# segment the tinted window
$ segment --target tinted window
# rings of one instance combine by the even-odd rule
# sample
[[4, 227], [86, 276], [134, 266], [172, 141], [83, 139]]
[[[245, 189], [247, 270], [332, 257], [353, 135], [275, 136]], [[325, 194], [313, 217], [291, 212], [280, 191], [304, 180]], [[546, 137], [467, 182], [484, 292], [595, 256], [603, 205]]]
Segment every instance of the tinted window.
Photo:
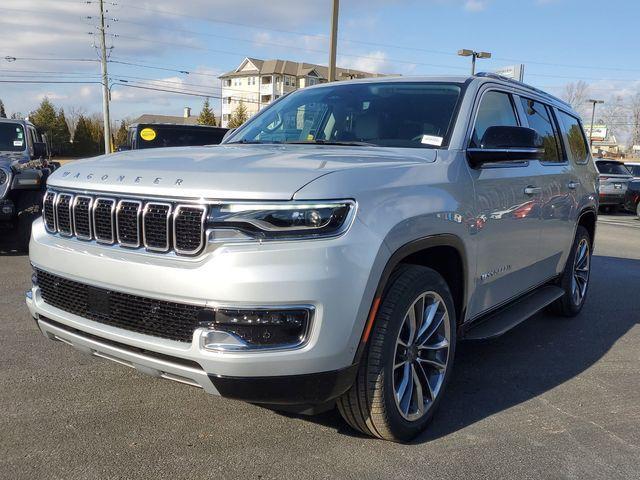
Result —
[[632, 174], [633, 175], [636, 177], [640, 177], [640, 165], [626, 165], [626, 166]]
[[521, 98], [521, 102], [527, 118], [529, 127], [536, 131], [542, 140], [544, 151], [542, 160], [554, 162], [562, 161], [559, 138], [549, 108], [544, 104], [525, 98]]
[[564, 139], [565, 145], [572, 160], [578, 163], [585, 163], [588, 157], [588, 148], [587, 143], [578, 119], [561, 111], [558, 111], [558, 119], [560, 123]]
[[629, 170], [622, 164], [618, 162], [614, 161], [597, 161], [596, 164], [598, 171], [603, 174], [620, 175], [630, 175]]
[[0, 123], [0, 151], [11, 151], [20, 152], [25, 150], [26, 144], [25, 132], [21, 125], [12, 123]]
[[211, 144], [219, 144], [224, 136], [225, 130], [211, 129], [200, 127], [188, 127], [156, 125], [139, 126], [140, 131], [146, 128], [152, 129], [156, 135], [150, 140], [145, 140], [138, 132], [138, 137], [136, 143], [138, 149], [167, 147], [190, 146], [199, 146]]
[[455, 109], [461, 90], [459, 85], [446, 83], [424, 83], [387, 82], [381, 83], [343, 84], [338, 83], [325, 87], [299, 90], [281, 99], [248, 122], [230, 139], [231, 143], [237, 142], [280, 143], [364, 142], [380, 146], [431, 148], [437, 148], [444, 145], [453, 120]]
[[477, 114], [476, 121], [470, 144], [471, 147], [481, 147], [483, 135], [490, 126], [518, 126], [518, 121], [511, 100], [510, 95], [502, 92], [490, 91], [483, 95]]

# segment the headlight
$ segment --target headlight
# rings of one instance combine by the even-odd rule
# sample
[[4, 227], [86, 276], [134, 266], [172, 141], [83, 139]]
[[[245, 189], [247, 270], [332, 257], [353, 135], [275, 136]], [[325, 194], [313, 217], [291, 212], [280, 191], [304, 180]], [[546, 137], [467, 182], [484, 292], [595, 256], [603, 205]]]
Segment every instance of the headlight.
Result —
[[228, 240], [257, 239], [261, 240], [280, 239], [295, 239], [329, 237], [341, 234], [349, 227], [355, 208], [355, 202], [348, 201], [265, 203], [240, 203], [216, 205], [211, 208], [208, 218], [208, 227], [212, 230], [210, 234], [210, 240]]

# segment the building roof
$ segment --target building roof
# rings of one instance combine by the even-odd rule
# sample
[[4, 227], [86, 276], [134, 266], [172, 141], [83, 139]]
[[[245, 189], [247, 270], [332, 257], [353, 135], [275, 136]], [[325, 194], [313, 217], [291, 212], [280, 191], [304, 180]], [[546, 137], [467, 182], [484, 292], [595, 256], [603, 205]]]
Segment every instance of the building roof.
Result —
[[[289, 75], [298, 77], [307, 76], [315, 76], [321, 79], [328, 79], [328, 67], [310, 63], [276, 59], [264, 60], [246, 57], [235, 70], [223, 74], [218, 78], [227, 78], [251, 75], [253, 73], [261, 75], [269, 75], [274, 74]], [[336, 68], [337, 79], [346, 79], [385, 76], [381, 74], [366, 72], [352, 69]], [[250, 62], [256, 68], [253, 70], [243, 68]]]
[[198, 116], [191, 116], [187, 117], [181, 116], [161, 115], [151, 114], [143, 114], [131, 122], [133, 124], [141, 123], [145, 124], [152, 123], [163, 123], [185, 125], [198, 125]]

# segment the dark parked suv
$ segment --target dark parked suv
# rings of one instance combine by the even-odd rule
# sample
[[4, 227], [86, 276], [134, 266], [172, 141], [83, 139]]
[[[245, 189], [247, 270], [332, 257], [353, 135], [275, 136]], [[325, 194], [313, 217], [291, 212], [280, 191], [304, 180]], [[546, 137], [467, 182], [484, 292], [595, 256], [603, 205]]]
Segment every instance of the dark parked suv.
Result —
[[595, 163], [599, 173], [599, 196], [600, 206], [604, 209], [618, 209], [624, 206], [629, 182], [633, 180], [633, 176], [624, 164], [615, 160], [603, 159], [596, 159]]

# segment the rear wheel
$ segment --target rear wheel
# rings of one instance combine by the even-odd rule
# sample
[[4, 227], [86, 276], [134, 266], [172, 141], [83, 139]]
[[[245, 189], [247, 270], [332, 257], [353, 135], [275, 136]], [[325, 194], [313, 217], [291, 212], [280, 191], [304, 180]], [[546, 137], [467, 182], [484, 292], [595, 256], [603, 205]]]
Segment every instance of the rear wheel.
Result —
[[345, 420], [354, 428], [366, 434], [393, 441], [409, 441], [425, 429], [435, 412], [451, 374], [455, 349], [456, 333], [455, 329], [456, 321], [451, 293], [444, 279], [432, 269], [418, 266], [403, 266], [396, 274], [381, 303], [369, 341], [369, 346], [362, 359], [353, 387], [338, 400], [338, 408]]
[[552, 306], [552, 310], [556, 313], [566, 317], [572, 317], [578, 314], [581, 310], [584, 304], [589, 284], [591, 264], [591, 246], [592, 242], [588, 231], [582, 226], [578, 226], [573, 246], [566, 264], [565, 269], [559, 281], [559, 285], [564, 291], [564, 295], [557, 300]]

